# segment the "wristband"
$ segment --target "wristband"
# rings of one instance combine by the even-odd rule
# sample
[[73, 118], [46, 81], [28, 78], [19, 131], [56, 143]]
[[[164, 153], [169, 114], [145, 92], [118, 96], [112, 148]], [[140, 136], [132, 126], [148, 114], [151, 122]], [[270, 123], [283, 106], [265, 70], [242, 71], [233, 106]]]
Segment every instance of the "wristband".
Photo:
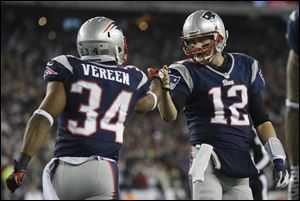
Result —
[[34, 114], [38, 114], [43, 116], [47, 118], [49, 120], [50, 124], [50, 126], [52, 126], [54, 121], [52, 116], [46, 111], [41, 109], [37, 109], [34, 113]]
[[278, 139], [274, 137], [270, 137], [267, 142], [264, 146], [269, 155], [272, 160], [279, 159], [283, 159], [284, 161], [286, 160], [286, 156], [282, 145], [279, 139]]
[[290, 108], [297, 109], [299, 110], [299, 103], [290, 101], [289, 99], [286, 99], [286, 106]]
[[154, 104], [151, 110], [154, 110], [156, 108], [158, 100], [157, 102], [157, 95], [154, 93], [150, 91], [147, 92], [147, 93], [153, 96], [154, 100]]
[[23, 171], [27, 169], [28, 163], [30, 162], [31, 158], [32, 157], [24, 153], [21, 153], [21, 155], [16, 165], [15, 166], [17, 167], [14, 167], [18, 170], [23, 170]]

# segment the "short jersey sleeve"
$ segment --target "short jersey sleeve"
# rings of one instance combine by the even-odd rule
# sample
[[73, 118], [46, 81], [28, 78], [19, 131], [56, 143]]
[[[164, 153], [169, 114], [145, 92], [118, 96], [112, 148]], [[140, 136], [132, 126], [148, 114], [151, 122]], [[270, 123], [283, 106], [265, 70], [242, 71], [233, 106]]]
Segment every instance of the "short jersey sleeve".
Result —
[[146, 95], [150, 88], [150, 85], [151, 81], [149, 80], [148, 79], [145, 73], [141, 71], [140, 70], [140, 75], [141, 79], [138, 86], [137, 91], [138, 89], [138, 97], [140, 98]]
[[47, 64], [45, 68], [43, 77], [45, 81], [61, 81], [65, 82], [73, 73], [73, 68], [69, 62], [67, 56], [63, 55], [61, 55], [50, 60]]
[[290, 49], [294, 50], [298, 55], [299, 53], [299, 17], [299, 12], [297, 9], [290, 14], [289, 19], [287, 25], [287, 35], [286, 33], [287, 42], [289, 49]]
[[265, 89], [265, 81], [262, 73], [261, 68], [260, 68], [257, 60], [253, 59], [253, 62], [251, 68], [251, 83], [249, 91], [250, 94], [253, 94], [258, 92], [264, 89]]
[[148, 78], [144, 72], [137, 67], [135, 66], [129, 65], [123, 68], [127, 69], [130, 72], [132, 85], [133, 86], [135, 87], [137, 91], [137, 95], [138, 99], [146, 95], [149, 90], [150, 84], [150, 80], [149, 82]]
[[193, 82], [188, 70], [184, 65], [180, 64], [173, 64], [169, 67], [170, 87], [171, 93], [174, 93], [179, 92], [183, 93], [188, 97], [190, 97], [191, 94], [193, 89]]

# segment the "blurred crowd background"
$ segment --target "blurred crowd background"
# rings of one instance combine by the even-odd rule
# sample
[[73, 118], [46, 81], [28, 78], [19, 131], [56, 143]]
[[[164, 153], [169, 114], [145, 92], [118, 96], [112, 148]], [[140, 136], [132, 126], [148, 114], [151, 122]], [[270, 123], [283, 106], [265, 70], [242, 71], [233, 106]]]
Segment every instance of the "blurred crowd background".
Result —
[[[18, 157], [26, 124], [33, 112], [38, 106], [45, 94], [46, 84], [42, 78], [44, 68], [48, 60], [62, 54], [69, 54], [77, 56], [76, 42], [77, 32], [82, 23], [88, 19], [97, 16], [106, 16], [116, 21], [126, 35], [129, 49], [129, 63], [138, 67], [145, 72], [148, 67], [160, 68], [164, 64], [170, 64], [177, 60], [184, 59], [180, 39], [183, 23], [187, 16], [192, 12], [199, 9], [210, 9], [217, 12], [222, 18], [226, 28], [229, 32], [229, 38], [224, 52], [241, 52], [256, 58], [260, 63], [267, 85], [264, 96], [270, 117], [274, 124], [280, 139], [284, 142], [284, 122], [286, 83], [286, 64], [288, 52], [285, 37], [287, 19], [290, 12], [299, 5], [295, 2], [280, 1], [274, 4], [263, 2], [247, 2], [247, 10], [229, 10], [229, 7], [221, 7], [221, 2], [211, 5], [206, 2], [202, 8], [200, 2], [192, 4], [188, 1], [182, 10], [176, 7], [167, 8], [163, 3], [159, 8], [153, 1], [137, 6], [137, 2], [112, 2], [74, 3], [70, 6], [53, 2], [48, 5], [40, 2], [30, 3], [5, 2], [1, 1], [1, 199], [41, 199], [41, 185], [42, 171], [46, 163], [51, 159], [53, 153], [56, 124], [52, 127], [52, 131], [43, 147], [30, 163], [28, 173], [23, 185], [13, 194], [9, 193], [7, 188], [4, 184], [5, 179], [12, 170], [13, 159]], [[124, 137], [124, 144], [120, 154], [120, 186], [122, 199], [160, 199], [164, 200], [185, 199], [190, 199], [188, 176], [190, 146], [188, 138], [188, 132], [184, 116], [181, 114], [176, 122], [167, 124], [162, 121], [156, 110], [146, 115], [135, 116], [128, 122]], [[269, 199], [286, 199], [286, 190], [272, 194], [271, 166], [267, 170], [269, 181]], [[179, 5], [185, 2], [168, 2], [169, 6]], [[239, 5], [243, 3], [237, 2], [233, 4]]]

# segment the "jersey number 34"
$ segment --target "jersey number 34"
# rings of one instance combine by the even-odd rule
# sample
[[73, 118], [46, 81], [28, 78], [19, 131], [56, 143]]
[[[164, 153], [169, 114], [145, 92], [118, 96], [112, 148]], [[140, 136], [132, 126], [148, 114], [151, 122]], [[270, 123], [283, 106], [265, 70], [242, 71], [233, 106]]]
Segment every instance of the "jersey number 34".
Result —
[[[73, 120], [68, 120], [68, 128], [72, 134], [78, 135], [89, 136], [95, 133], [100, 128], [100, 129], [112, 132], [115, 134], [115, 142], [122, 143], [123, 141], [124, 123], [126, 119], [127, 112], [132, 95], [132, 92], [123, 91], [119, 93], [119, 94], [108, 108], [104, 114], [97, 123], [97, 121], [99, 114], [99, 109], [101, 106], [101, 102], [103, 98], [102, 91], [103, 93], [103, 89], [95, 83], [84, 81], [78, 81], [71, 86], [71, 92], [81, 94], [83, 89], [90, 91], [90, 95], [89, 99], [88, 104], [81, 104], [79, 107], [79, 112], [85, 113], [86, 117], [83, 128], [77, 124], [80, 122]], [[112, 123], [112, 119], [115, 119], [117, 116], [117, 120]]]

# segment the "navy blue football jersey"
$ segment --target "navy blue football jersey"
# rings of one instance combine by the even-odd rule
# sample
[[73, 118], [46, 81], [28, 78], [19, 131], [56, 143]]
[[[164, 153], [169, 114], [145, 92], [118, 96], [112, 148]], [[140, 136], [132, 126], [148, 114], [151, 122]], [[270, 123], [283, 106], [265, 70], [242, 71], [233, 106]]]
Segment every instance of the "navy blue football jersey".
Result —
[[289, 48], [293, 50], [299, 55], [299, 9], [297, 9], [290, 14], [287, 26], [287, 33], [286, 38], [287, 36], [287, 41]]
[[[222, 161], [227, 163], [231, 166], [235, 164], [238, 166], [233, 168], [241, 170], [241, 175], [238, 173], [230, 173], [230, 166], [228, 169], [228, 176], [243, 177], [243, 171], [249, 167], [254, 175], [257, 172], [251, 160], [249, 152], [253, 135], [251, 130], [252, 124], [249, 117], [248, 98], [250, 94], [254, 94], [264, 89], [265, 85], [261, 71], [256, 60], [244, 54], [235, 53], [231, 53], [226, 55], [231, 61], [231, 66], [228, 72], [223, 73], [208, 65], [203, 65], [195, 63], [190, 60], [184, 60], [173, 64], [169, 67], [170, 71], [170, 80], [171, 94], [178, 92], [184, 93], [188, 98], [183, 110], [187, 120], [187, 124], [190, 132], [190, 141], [192, 145], [206, 143], [212, 145]], [[246, 168], [240, 167], [236, 161], [245, 159], [247, 164]], [[232, 150], [236, 151], [233, 154]]]
[[124, 125], [134, 110], [135, 104], [141, 97], [145, 96], [149, 88], [149, 83], [146, 75], [136, 67], [133, 66], [119, 67], [115, 65], [106, 65], [88, 61], [84, 61], [72, 56], [61, 55], [48, 62], [44, 74], [44, 80], [49, 81], [60, 81], [64, 83], [67, 99], [66, 105], [59, 119], [56, 138], [55, 157], [64, 156], [77, 156], [75, 157], [97, 155], [114, 159], [118, 159], [119, 150], [123, 141], [123, 137]]

